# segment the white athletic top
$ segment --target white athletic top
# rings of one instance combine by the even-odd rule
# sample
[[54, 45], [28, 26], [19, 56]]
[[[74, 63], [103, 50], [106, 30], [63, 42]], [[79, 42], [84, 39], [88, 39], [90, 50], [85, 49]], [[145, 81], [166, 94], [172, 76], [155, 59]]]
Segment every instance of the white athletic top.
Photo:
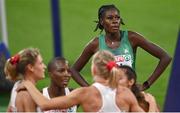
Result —
[[[56, 109], [52, 110], [44, 111], [44, 113], [52, 113], [65, 112], [76, 112], [77, 108], [77, 106], [73, 106], [73, 107], [66, 109]], [[43, 89], [43, 95], [49, 99], [51, 99], [48, 92], [48, 87], [44, 88]], [[65, 91], [65, 95], [69, 94], [70, 92], [68, 88], [66, 86]]]
[[114, 89], [114, 90], [107, 86], [105, 86], [99, 83], [94, 83], [93, 86], [97, 88], [101, 95], [102, 99], [102, 104], [103, 102], [101, 109], [97, 112], [122, 112], [116, 104], [116, 89]]
[[[21, 81], [20, 79], [19, 81], [18, 81], [15, 83], [11, 92], [11, 96], [9, 105], [11, 108], [12, 113], [13, 112], [17, 112], [17, 109], [15, 104], [16, 100], [17, 92], [16, 90]], [[37, 112], [41, 112], [38, 106], [36, 110]]]
[[17, 81], [14, 85], [12, 90], [11, 91], [11, 96], [9, 105], [11, 108], [12, 113], [13, 112], [17, 112], [17, 107], [16, 109], [15, 103], [17, 92], [16, 90], [18, 85], [19, 85], [20, 81]]

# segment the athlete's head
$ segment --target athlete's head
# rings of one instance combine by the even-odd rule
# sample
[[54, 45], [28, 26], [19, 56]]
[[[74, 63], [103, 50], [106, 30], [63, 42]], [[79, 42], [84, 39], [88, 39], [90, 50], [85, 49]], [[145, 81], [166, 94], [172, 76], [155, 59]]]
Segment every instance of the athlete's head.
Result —
[[98, 21], [94, 21], [97, 23], [96, 27], [94, 31], [97, 31], [97, 29], [100, 29], [102, 32], [104, 28], [105, 30], [105, 24], [104, 26], [105, 20], [105, 19], [111, 21], [114, 19], [118, 22], [118, 24], [122, 23], [120, 24], [124, 25], [124, 23], [121, 17], [120, 16], [120, 12], [118, 8], [114, 5], [113, 4], [111, 5], [103, 5], [99, 8], [98, 13]]
[[147, 106], [149, 106], [148, 102], [145, 101], [145, 97], [144, 96], [141, 92], [139, 88], [136, 83], [136, 79], [137, 79], [136, 73], [131, 67], [124, 65], [120, 66], [119, 65], [119, 69], [123, 71], [123, 74], [121, 74], [118, 82], [119, 84], [120, 85], [130, 88], [132, 92], [133, 92], [136, 97], [138, 101], [138, 102], [142, 108], [146, 111], [148, 111], [147, 107], [148, 109], [149, 107]]
[[92, 63], [91, 70], [93, 75], [95, 76], [99, 76], [107, 80], [109, 80], [109, 83], [110, 87], [115, 88], [117, 85], [118, 79], [117, 77], [119, 76], [118, 73], [121, 73], [119, 69], [118, 71], [116, 64], [115, 59], [113, 54], [108, 51], [104, 50], [100, 51], [98, 51], [98, 52], [94, 54], [92, 61]]
[[61, 57], [56, 57], [52, 59], [48, 64], [48, 72], [51, 79], [51, 83], [59, 87], [67, 87], [69, 81], [71, 76], [69, 68], [68, 62], [65, 58]]
[[136, 73], [131, 67], [124, 65], [118, 67], [123, 71], [124, 74], [121, 74], [121, 76], [119, 82], [120, 85], [125, 86], [129, 88], [130, 88], [134, 85], [136, 84], [136, 80], [137, 76], [136, 78]]
[[5, 66], [4, 70], [7, 78], [12, 80], [16, 80], [24, 78], [26, 76], [31, 75], [35, 80], [42, 79], [44, 76], [44, 72], [46, 67], [43, 62], [42, 60], [43, 60], [39, 51], [37, 48], [27, 48], [22, 50], [12, 57], [7, 60]]

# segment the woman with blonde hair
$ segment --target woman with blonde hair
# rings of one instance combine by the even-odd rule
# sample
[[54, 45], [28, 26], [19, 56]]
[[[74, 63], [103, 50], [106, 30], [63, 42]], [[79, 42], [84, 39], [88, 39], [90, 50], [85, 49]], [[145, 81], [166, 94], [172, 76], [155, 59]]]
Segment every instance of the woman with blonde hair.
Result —
[[114, 57], [110, 52], [106, 51], [99, 51], [93, 56], [91, 70], [94, 81], [94, 82], [91, 86], [78, 88], [69, 93], [68, 95], [64, 96], [57, 97], [50, 100], [44, 97], [31, 82], [27, 81], [22, 82], [21, 87], [19, 87], [19, 89], [26, 88], [34, 100], [42, 110], [57, 109], [65, 109], [70, 107], [76, 105], [80, 104], [81, 105], [84, 112], [121, 112], [128, 111], [126, 112], [132, 111], [136, 112], [143, 111], [138, 104], [136, 98], [128, 88], [120, 86], [118, 86], [118, 82], [117, 82], [119, 75], [118, 73], [121, 73], [121, 71], [117, 69]]
[[32, 98], [29, 93], [25, 90], [24, 90], [17, 92], [16, 89], [22, 81], [26, 81], [27, 80], [30, 82], [35, 86], [36, 82], [39, 80], [44, 78], [44, 72], [46, 67], [44, 63], [43, 64], [43, 60], [39, 51], [37, 48], [26, 48], [19, 52], [15, 55], [7, 60], [5, 65], [5, 69], [4, 70], [7, 77], [5, 77], [11, 80], [16, 81], [16, 83], [15, 83], [11, 93], [11, 97], [7, 111], [8, 112], [34, 112], [38, 111], [37, 106]]

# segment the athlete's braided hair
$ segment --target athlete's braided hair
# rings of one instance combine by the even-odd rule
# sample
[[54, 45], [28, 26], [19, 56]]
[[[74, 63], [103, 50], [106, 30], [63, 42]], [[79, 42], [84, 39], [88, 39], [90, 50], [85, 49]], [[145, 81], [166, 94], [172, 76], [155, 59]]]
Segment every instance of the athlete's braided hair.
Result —
[[[103, 27], [100, 22], [101, 19], [104, 18], [105, 12], [112, 9], [118, 10], [117, 11], [120, 15], [120, 11], [119, 10], [115, 5], [111, 4], [112, 5], [103, 5], [99, 8], [98, 13], [98, 21], [94, 21], [96, 24], [97, 22], [96, 28], [95, 27], [94, 32], [98, 30], [97, 29], [100, 29], [101, 31], [102, 32], [104, 28]], [[122, 25], [125, 25], [121, 17], [120, 20], [120, 21]]]

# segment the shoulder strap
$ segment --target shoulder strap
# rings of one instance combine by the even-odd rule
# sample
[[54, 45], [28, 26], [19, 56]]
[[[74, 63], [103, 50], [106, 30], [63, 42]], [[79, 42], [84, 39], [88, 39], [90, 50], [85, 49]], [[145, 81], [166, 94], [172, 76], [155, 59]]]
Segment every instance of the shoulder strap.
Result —
[[105, 43], [105, 39], [103, 34], [102, 33], [99, 37], [99, 50], [103, 50], [106, 46]]
[[43, 88], [43, 92], [42, 92], [44, 96], [48, 98], [49, 100], [50, 98], [48, 91], [48, 87], [44, 87], [46, 88]]

